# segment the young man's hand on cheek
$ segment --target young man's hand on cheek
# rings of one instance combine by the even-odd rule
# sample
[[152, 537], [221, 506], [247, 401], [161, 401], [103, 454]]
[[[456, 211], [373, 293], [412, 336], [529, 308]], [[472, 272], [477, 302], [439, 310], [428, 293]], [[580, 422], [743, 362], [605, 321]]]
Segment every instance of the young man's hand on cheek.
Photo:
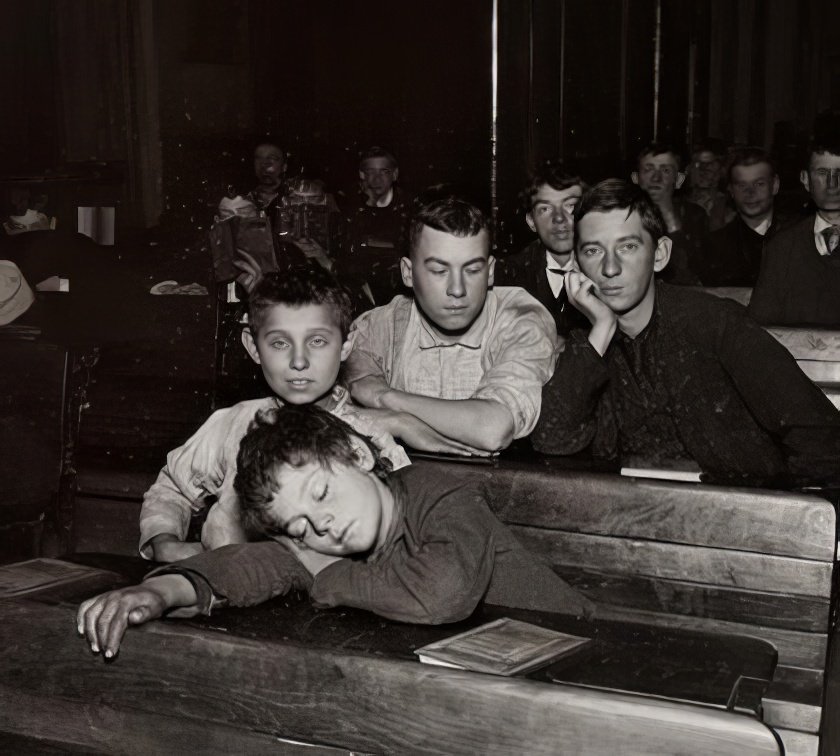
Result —
[[603, 355], [615, 332], [617, 325], [617, 315], [597, 296], [597, 287], [595, 283], [581, 272], [573, 271], [566, 274], [564, 278], [564, 283], [569, 301], [588, 318], [593, 325], [588, 338], [590, 342], [599, 354]]

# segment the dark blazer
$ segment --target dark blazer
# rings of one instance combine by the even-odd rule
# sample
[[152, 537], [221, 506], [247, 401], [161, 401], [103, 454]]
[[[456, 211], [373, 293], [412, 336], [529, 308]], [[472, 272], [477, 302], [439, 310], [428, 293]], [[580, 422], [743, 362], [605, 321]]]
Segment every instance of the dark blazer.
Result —
[[779, 325], [818, 325], [840, 327], [840, 255], [826, 256], [820, 254], [815, 242], [813, 230], [815, 218], [813, 214], [793, 226], [778, 233], [766, 246], [758, 280], [754, 289], [748, 311], [758, 322]]
[[526, 290], [548, 309], [555, 321], [558, 333], [566, 337], [572, 328], [583, 328], [589, 326], [588, 320], [573, 306], [568, 301], [564, 287], [559, 296], [555, 298], [548, 280], [546, 269], [546, 250], [538, 238], [518, 253], [497, 260], [494, 279], [495, 285], [504, 286], [520, 286]]

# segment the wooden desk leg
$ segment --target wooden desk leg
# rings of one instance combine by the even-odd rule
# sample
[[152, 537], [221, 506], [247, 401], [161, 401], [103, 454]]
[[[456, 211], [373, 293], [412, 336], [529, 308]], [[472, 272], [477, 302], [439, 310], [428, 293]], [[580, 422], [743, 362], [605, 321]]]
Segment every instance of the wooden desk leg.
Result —
[[74, 502], [76, 490], [76, 454], [83, 411], [87, 408], [87, 393], [90, 383], [92, 371], [99, 359], [99, 347], [68, 348], [66, 355], [62, 396], [61, 441], [62, 446], [58, 493], [53, 512], [47, 523], [42, 541], [41, 552], [47, 556], [71, 553], [75, 549], [74, 526]]

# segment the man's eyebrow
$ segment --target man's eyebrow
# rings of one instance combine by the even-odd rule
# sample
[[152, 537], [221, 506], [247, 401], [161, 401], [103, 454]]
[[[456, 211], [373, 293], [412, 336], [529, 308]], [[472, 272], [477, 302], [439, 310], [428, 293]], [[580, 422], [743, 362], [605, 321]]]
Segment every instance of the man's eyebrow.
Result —
[[[441, 258], [432, 256], [424, 258], [423, 263], [424, 265], [432, 264], [436, 264], [448, 267], [452, 267], [452, 262]], [[487, 263], [488, 259], [487, 257], [481, 256], [469, 260], [461, 265], [460, 268], [479, 263]]]

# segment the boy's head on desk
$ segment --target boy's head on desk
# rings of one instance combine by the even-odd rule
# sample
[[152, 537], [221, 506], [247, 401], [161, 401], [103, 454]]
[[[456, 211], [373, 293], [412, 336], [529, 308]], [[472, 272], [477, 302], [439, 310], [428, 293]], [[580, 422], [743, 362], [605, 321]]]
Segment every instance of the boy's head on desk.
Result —
[[241, 441], [234, 486], [239, 496], [246, 529], [271, 536], [286, 536], [306, 548], [331, 556], [347, 556], [372, 552], [384, 542], [394, 517], [394, 499], [383, 479], [387, 466], [366, 438], [358, 434], [345, 422], [318, 407], [288, 405], [259, 415]]
[[271, 272], [263, 276], [249, 296], [249, 324], [242, 331], [242, 342], [249, 355], [261, 368], [267, 383], [274, 393], [287, 404], [306, 404], [328, 402], [337, 381], [342, 362], [348, 357], [351, 347], [347, 337], [352, 317], [352, 305], [348, 294], [335, 277], [320, 266], [300, 265], [287, 270]]

